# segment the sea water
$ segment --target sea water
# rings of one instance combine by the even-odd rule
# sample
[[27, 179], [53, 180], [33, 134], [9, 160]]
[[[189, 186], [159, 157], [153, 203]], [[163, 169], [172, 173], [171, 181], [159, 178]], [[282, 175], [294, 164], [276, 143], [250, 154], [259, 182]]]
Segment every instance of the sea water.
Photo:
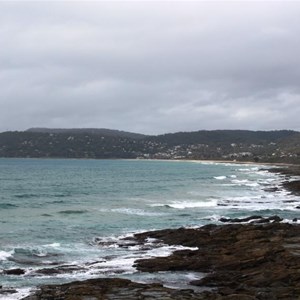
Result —
[[[281, 189], [274, 192], [266, 191], [270, 188], [278, 187], [283, 179], [281, 175], [268, 172], [267, 166], [181, 161], [121, 160], [25, 159], [0, 159], [0, 270], [20, 268], [26, 271], [24, 275], [6, 275], [0, 271], [0, 285], [17, 289], [17, 294], [0, 296], [4, 299], [20, 299], [33, 288], [41, 284], [58, 283], [96, 277], [119, 276], [141, 280], [164, 281], [163, 274], [138, 274], [133, 265], [136, 259], [155, 256], [164, 256], [181, 247], [154, 244], [149, 239], [147, 247], [127, 244], [121, 239], [137, 232], [166, 228], [189, 227], [196, 227], [210, 223], [219, 223], [221, 217], [244, 217], [254, 215], [268, 216], [279, 215], [288, 222], [297, 216], [297, 208], [300, 204], [300, 199]], [[193, 277], [197, 278], [197, 274], [174, 272], [172, 276], [168, 275], [169, 286], [189, 280]], [[45, 272], [45, 269], [58, 268], [58, 272]]]

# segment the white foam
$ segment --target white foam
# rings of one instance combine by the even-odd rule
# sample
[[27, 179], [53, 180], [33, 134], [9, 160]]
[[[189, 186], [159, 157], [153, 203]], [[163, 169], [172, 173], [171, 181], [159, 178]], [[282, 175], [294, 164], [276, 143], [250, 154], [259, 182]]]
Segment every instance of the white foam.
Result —
[[110, 211], [124, 214], [132, 215], [145, 216], [162, 216], [167, 214], [165, 213], [155, 212], [151, 212], [140, 209], [126, 208], [116, 208], [118, 209], [113, 209]]
[[300, 224], [300, 219], [294, 220], [289, 219], [285, 219], [281, 222], [293, 224]]
[[270, 171], [264, 170], [260, 170], [254, 173], [257, 175], [264, 176], [275, 176], [275, 174], [268, 172]]
[[245, 184], [245, 186], [252, 187], [258, 187], [259, 185], [259, 183], [255, 182], [251, 182], [253, 183], [249, 183]]
[[11, 257], [13, 252], [11, 251], [4, 251], [0, 250], [0, 261], [7, 260], [7, 258]]
[[281, 182], [275, 178], [266, 178], [262, 179], [258, 179], [258, 182], [262, 184], [269, 184], [275, 182], [279, 182], [277, 183]]
[[[104, 256], [102, 261], [96, 262], [89, 265], [85, 265], [89, 270], [84, 271], [88, 276], [101, 275], [110, 275], [124, 273], [128, 274], [136, 272], [136, 270], [133, 266], [135, 261], [139, 259], [143, 259], [155, 257], [163, 257], [168, 256], [177, 250], [184, 250], [188, 249], [193, 250], [197, 250], [197, 247], [187, 247], [179, 245], [178, 246], [174, 245], [171, 246], [164, 244], [153, 238], [147, 238], [144, 244], [130, 245], [133, 241], [128, 241], [121, 240], [116, 237], [104, 237], [100, 240], [114, 243], [114, 241], [116, 245], [126, 245], [127, 241], [129, 244], [128, 247], [121, 247], [114, 252], [115, 254], [111, 255], [106, 259]], [[77, 264], [75, 261], [71, 264]]]
[[187, 194], [194, 196], [200, 196], [204, 193], [201, 191], [188, 191]]
[[61, 247], [61, 244], [56, 242], [53, 242], [55, 243], [43, 245], [44, 247], [59, 248]]
[[134, 261], [138, 258], [134, 256], [122, 256], [124, 257], [119, 257], [112, 260], [103, 261], [93, 265], [92, 266], [91, 271], [90, 269], [91, 274], [98, 273], [107, 273], [105, 272], [114, 273], [114, 272], [118, 273], [121, 271], [127, 273], [133, 273], [135, 270], [134, 266], [133, 268]]
[[234, 179], [230, 181], [234, 184], [232, 185], [242, 186], [255, 187], [259, 186], [259, 183], [256, 181], [251, 181], [247, 179], [237, 180], [239, 179]]
[[219, 180], [223, 180], [227, 178], [226, 176], [214, 176], [215, 179]]
[[241, 196], [225, 197], [218, 201], [219, 206], [225, 206], [228, 208], [240, 209], [245, 210], [266, 210], [264, 209], [271, 210], [296, 210], [296, 206], [300, 205], [300, 199], [293, 196], [284, 191], [278, 191], [275, 193], [264, 192], [263, 191], [258, 195], [252, 195], [250, 194], [245, 196]]
[[239, 179], [235, 179], [230, 182], [240, 184], [248, 183], [250, 181], [248, 179], [238, 180]]
[[174, 251], [181, 250], [198, 250], [198, 247], [187, 247], [179, 245], [177, 246], [166, 246], [168, 245], [152, 249], [147, 252], [143, 258], [160, 257], [165, 257], [171, 255]]
[[210, 199], [207, 201], [202, 201], [198, 202], [190, 201], [184, 201], [169, 203], [168, 206], [174, 208], [179, 209], [192, 208], [209, 207], [215, 207], [217, 204], [217, 200], [215, 199]]
[[193, 250], [197, 250], [197, 247], [171, 246], [166, 245], [162, 244], [157, 244], [155, 239], [147, 239], [146, 246], [148, 245], [150, 249], [148, 250], [143, 249], [144, 245], [140, 245], [130, 246], [124, 255], [114, 257], [110, 260], [106, 260], [92, 264], [87, 274], [92, 275], [123, 273], [133, 273], [137, 270], [133, 267], [134, 263], [137, 259], [145, 259], [155, 257], [163, 257], [168, 256], [177, 250], [184, 250], [188, 249]]
[[250, 172], [257, 171], [260, 169], [257, 167], [253, 167], [251, 168], [242, 168], [238, 169], [238, 171], [243, 172]]
[[0, 300], [19, 300], [24, 298], [25, 297], [29, 296], [31, 293], [31, 288], [20, 288], [15, 290], [18, 292], [11, 294], [0, 295]]
[[244, 166], [248, 164], [231, 163], [229, 162], [225, 162], [209, 161], [201, 161], [195, 160], [191, 162], [196, 163], [204, 165], [208, 165], [225, 166], [235, 166], [233, 167], [240, 166]]

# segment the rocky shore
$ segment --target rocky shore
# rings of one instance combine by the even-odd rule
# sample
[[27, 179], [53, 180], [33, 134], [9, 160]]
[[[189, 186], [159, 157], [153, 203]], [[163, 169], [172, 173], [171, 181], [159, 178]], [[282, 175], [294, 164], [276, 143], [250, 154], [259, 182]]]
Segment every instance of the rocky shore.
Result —
[[[144, 244], [149, 238], [153, 239], [158, 243], [164, 243], [170, 245], [181, 245], [195, 248], [191, 250], [185, 250], [175, 251], [171, 256], [139, 260], [135, 261], [135, 267], [139, 272], [180, 271], [200, 272], [204, 274], [202, 279], [190, 281], [190, 289], [171, 289], [157, 283], [146, 284], [133, 282], [126, 279], [111, 278], [93, 279], [60, 285], [51, 285], [43, 286], [32, 295], [23, 299], [28, 300], [65, 300], [130, 299], [160, 299], [165, 300], [169, 299], [234, 300], [291, 300], [300, 299], [300, 224], [298, 224], [296, 216], [294, 224], [282, 223], [280, 216], [273, 216], [266, 218], [259, 216], [253, 216], [241, 219], [234, 219], [224, 218], [219, 220], [225, 225], [208, 225], [198, 228], [189, 228], [169, 229], [140, 233], [131, 238], [126, 238], [126, 242], [134, 244]], [[280, 173], [284, 176], [283, 187], [298, 195], [300, 191], [300, 181], [293, 176], [300, 176], [300, 167], [277, 169], [271, 170]]]
[[[182, 245], [190, 247], [197, 247], [197, 250], [185, 250], [177, 251], [167, 257], [139, 260], [135, 262], [136, 269], [141, 272], [176, 271], [190, 271], [203, 272], [207, 275], [202, 279], [191, 282], [191, 289], [180, 290], [167, 288], [159, 284], [147, 284], [135, 283], [125, 279], [95, 279], [61, 285], [44, 286], [33, 295], [24, 299], [29, 300], [63, 299], [84, 300], [109, 299], [233, 299], [245, 300], [256, 299], [262, 300], [283, 299], [300, 299], [300, 225], [280, 223], [278, 218], [273, 217], [268, 219], [253, 219], [253, 223], [242, 224], [208, 225], [195, 229], [182, 228], [161, 230], [137, 234], [132, 238], [132, 242], [143, 243], [149, 238], [172, 245]], [[204, 287], [204, 291], [200, 292], [193, 291], [192, 286]]]
[[186, 270], [204, 272], [208, 274], [202, 280], [190, 282], [194, 285], [217, 288], [211, 292], [208, 299], [226, 299], [230, 296], [236, 295], [234, 299], [298, 299], [300, 295], [300, 226], [295, 224], [286, 224], [275, 221], [268, 221], [264, 224], [232, 224], [220, 226], [214, 225], [209, 225], [196, 229], [163, 230], [137, 235], [137, 238], [142, 240], [149, 237], [158, 239], [170, 244], [174, 243], [192, 247], [198, 247], [198, 250], [192, 250], [177, 251], [168, 257], [136, 261], [137, 270], [148, 272]]
[[283, 182], [282, 184], [283, 188], [284, 188], [288, 190], [292, 193], [298, 196], [300, 195], [300, 166], [296, 165], [293, 165], [282, 168], [276, 168], [268, 169], [269, 172], [278, 173], [284, 176]]

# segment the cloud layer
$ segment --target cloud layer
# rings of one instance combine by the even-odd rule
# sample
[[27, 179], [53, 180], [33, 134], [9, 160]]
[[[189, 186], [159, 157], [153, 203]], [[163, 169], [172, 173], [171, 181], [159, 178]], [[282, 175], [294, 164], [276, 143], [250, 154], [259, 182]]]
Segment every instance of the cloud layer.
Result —
[[299, 54], [300, 50], [300, 3], [293, 2], [68, 2], [0, 2], [0, 38], [1, 42], [0, 57], [0, 130], [21, 130], [31, 127], [87, 127], [110, 128], [153, 134], [204, 129], [248, 129], [255, 130], [288, 129], [300, 130], [298, 118], [300, 114], [300, 90], [299, 86], [300, 68]]

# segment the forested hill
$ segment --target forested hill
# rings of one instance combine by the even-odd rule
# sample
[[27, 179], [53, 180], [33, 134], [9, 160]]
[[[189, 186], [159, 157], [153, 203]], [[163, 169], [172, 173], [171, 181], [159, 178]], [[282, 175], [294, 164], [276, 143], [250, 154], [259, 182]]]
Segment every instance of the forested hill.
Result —
[[281, 140], [295, 135], [297, 133], [294, 131], [283, 130], [277, 131], [258, 131], [236, 130], [217, 130], [211, 131], [201, 130], [203, 131], [187, 132], [181, 132], [169, 134], [160, 135], [153, 138], [155, 140], [160, 141], [169, 145], [177, 145], [178, 143], [183, 144], [195, 144], [199, 143], [211, 145], [220, 145], [218, 146], [227, 145], [232, 143], [255, 144], [264, 144], [272, 142], [277, 142]]
[[54, 134], [52, 133], [58, 134], [62, 133], [63, 134], [95, 134], [103, 136], [117, 137], [121, 137], [137, 139], [143, 138], [146, 136], [142, 134], [133, 133], [124, 131], [108, 129], [100, 128], [79, 128], [63, 129], [41, 128], [31, 128], [27, 130], [26, 131], [26, 132], [47, 133]]
[[4, 132], [0, 134], [0, 157], [75, 158], [143, 158], [166, 159], [208, 159], [273, 162], [300, 162], [300, 132], [283, 130], [277, 131], [261, 131], [227, 130], [184, 132], [154, 136], [150, 136], [122, 131], [106, 129], [60, 129], [32, 128], [25, 131]]

